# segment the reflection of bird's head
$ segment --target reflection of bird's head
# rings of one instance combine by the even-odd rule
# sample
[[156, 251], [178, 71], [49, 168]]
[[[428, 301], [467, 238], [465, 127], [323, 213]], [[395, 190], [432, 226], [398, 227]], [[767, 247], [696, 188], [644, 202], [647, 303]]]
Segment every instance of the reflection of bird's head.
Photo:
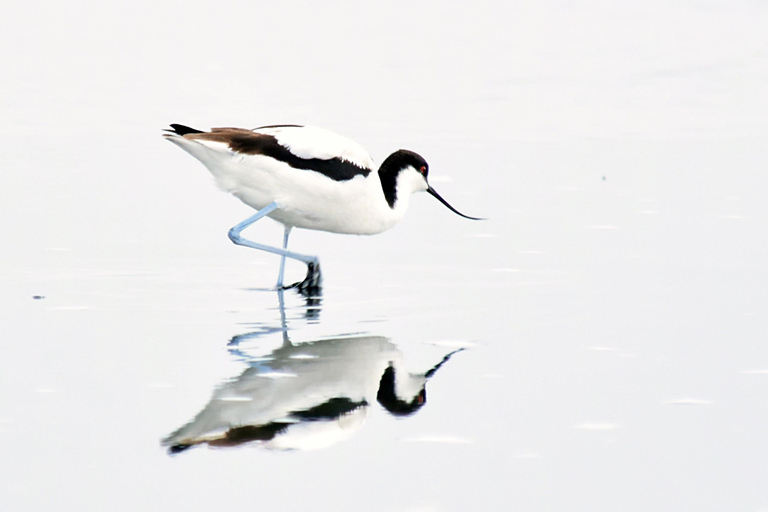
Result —
[[413, 374], [405, 372], [398, 373], [391, 361], [380, 379], [377, 400], [389, 413], [398, 416], [407, 416], [413, 414], [426, 404], [426, 383], [444, 363], [448, 361], [452, 355], [464, 349], [459, 349], [448, 354], [435, 366], [423, 374]]
[[425, 376], [406, 374], [405, 382], [397, 382], [395, 368], [390, 364], [384, 372], [380, 380], [377, 396], [377, 401], [390, 413], [397, 416], [406, 416], [412, 414], [421, 408], [426, 402], [426, 392], [425, 388], [426, 380]]

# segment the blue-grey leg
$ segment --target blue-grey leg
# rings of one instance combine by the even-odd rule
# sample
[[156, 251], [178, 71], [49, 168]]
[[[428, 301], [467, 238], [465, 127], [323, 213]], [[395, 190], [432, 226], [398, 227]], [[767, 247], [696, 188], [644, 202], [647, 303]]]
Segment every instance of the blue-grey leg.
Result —
[[280, 255], [282, 258], [277, 287], [283, 287], [284, 260], [286, 257], [302, 261], [308, 265], [308, 271], [307, 278], [302, 282], [298, 284], [299, 290], [303, 292], [319, 287], [320, 283], [319, 259], [315, 256], [305, 255], [293, 252], [286, 249], [290, 227], [285, 228], [283, 248], [279, 248], [262, 244], [246, 239], [241, 236], [241, 232], [246, 228], [275, 210], [280, 206], [277, 203], [273, 202], [250, 217], [241, 222], [229, 230], [229, 237], [232, 242], [236, 244]]
[[[285, 264], [285, 260], [286, 256], [284, 254], [281, 258], [280, 266], [277, 284], [278, 289], [283, 287], [283, 281]], [[290, 226], [285, 226], [284, 231], [283, 246], [283, 250], [287, 250], [288, 240], [292, 227]]]

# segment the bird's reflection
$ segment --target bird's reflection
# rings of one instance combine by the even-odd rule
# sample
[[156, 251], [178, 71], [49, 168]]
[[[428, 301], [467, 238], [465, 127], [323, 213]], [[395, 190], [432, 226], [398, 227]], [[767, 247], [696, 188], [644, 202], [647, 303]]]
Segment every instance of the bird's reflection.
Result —
[[243, 341], [263, 336], [266, 331], [245, 334], [232, 338], [230, 352], [248, 365], [243, 373], [217, 387], [209, 403], [189, 422], [162, 440], [170, 453], [177, 453], [196, 445], [206, 443], [211, 446], [237, 446], [253, 442], [270, 449], [316, 449], [328, 446], [348, 438], [363, 425], [373, 403], [377, 402], [389, 413], [400, 416], [413, 414], [426, 404], [426, 383], [445, 362], [460, 349], [445, 355], [439, 363], [424, 373], [411, 373], [406, 370], [403, 354], [388, 338], [377, 336], [348, 336], [293, 344], [287, 334], [282, 292], [278, 292], [280, 304], [283, 336], [282, 346], [261, 357], [250, 355], [239, 347]]

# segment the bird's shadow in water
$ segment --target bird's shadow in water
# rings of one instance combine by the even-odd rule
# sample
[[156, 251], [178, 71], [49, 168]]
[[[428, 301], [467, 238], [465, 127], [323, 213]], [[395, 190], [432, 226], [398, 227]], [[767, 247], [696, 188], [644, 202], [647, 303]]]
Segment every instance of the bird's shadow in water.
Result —
[[[424, 373], [407, 372], [403, 354], [389, 338], [371, 335], [340, 336], [293, 344], [288, 335], [283, 290], [277, 291], [281, 319], [280, 326], [262, 326], [258, 330], [235, 336], [228, 342], [228, 350], [233, 357], [247, 366], [242, 373], [216, 386], [209, 402], [193, 419], [163, 439], [162, 443], [172, 455], [201, 444], [217, 447], [228, 447], [256, 444], [264, 448], [282, 450], [303, 450], [323, 448], [347, 439], [362, 427], [375, 401], [390, 414], [402, 417], [414, 414], [426, 404], [426, 384], [442, 365], [463, 348], [448, 353], [435, 365]], [[267, 353], [260, 353], [254, 342], [271, 337], [281, 332], [281, 345]], [[320, 302], [307, 309], [307, 316], [319, 314]]]

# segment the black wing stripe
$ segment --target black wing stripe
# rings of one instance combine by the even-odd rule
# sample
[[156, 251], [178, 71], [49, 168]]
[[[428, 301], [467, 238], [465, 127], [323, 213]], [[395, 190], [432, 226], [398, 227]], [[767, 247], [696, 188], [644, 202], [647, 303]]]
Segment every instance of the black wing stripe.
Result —
[[347, 181], [359, 175], [366, 176], [370, 173], [370, 169], [364, 168], [340, 158], [324, 159], [313, 158], [309, 159], [298, 157], [285, 147], [279, 144], [276, 138], [270, 135], [250, 133], [234, 133], [229, 141], [230, 148], [236, 152], [252, 155], [262, 155], [270, 157], [285, 163], [294, 168], [314, 171], [324, 175], [336, 181]]

